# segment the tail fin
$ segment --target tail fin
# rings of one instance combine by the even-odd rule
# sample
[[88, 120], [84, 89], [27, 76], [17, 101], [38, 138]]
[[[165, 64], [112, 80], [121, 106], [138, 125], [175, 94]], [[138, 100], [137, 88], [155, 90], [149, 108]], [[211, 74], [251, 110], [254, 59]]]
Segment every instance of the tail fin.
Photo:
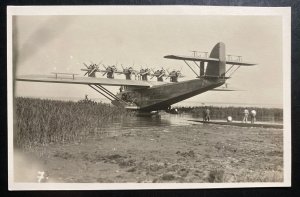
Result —
[[220, 42], [216, 44], [212, 50], [209, 57], [212, 58], [217, 58], [221, 61], [217, 62], [208, 62], [206, 71], [206, 75], [213, 76], [224, 76], [225, 74], [226, 57], [225, 56], [225, 44], [221, 42]]

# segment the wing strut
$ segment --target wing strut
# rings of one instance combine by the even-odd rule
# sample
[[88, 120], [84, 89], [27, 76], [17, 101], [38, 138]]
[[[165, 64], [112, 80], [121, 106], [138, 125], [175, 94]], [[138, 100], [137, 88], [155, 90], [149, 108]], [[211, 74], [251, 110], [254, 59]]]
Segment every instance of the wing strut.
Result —
[[87, 85], [89, 86], [96, 91], [108, 99], [115, 105], [122, 105], [126, 104], [126, 102], [119, 98], [111, 92], [102, 86], [98, 84], [91, 84]]
[[200, 69], [200, 66], [195, 62], [197, 61], [193, 61], [199, 69]]
[[96, 86], [101, 90], [106, 93], [106, 94], [110, 96], [116, 100], [121, 101], [121, 99], [116, 96], [108, 90], [102, 86], [100, 85], [94, 85]]
[[189, 65], [188, 66], [197, 76], [198, 77], [200, 76], [196, 73], [198, 72], [194, 72], [196, 71], [186, 62], [186, 60], [183, 61], [187, 64], [185, 65]]
[[227, 72], [226, 70], [225, 76], [234, 66], [235, 65], [231, 65], [229, 69], [227, 69]]
[[230, 73], [229, 77], [231, 77], [235, 72], [236, 71], [240, 68], [240, 64], [234, 71]]
[[113, 101], [113, 99], [109, 97], [96, 88], [89, 84], [88, 86], [89, 86], [96, 91], [111, 101]]

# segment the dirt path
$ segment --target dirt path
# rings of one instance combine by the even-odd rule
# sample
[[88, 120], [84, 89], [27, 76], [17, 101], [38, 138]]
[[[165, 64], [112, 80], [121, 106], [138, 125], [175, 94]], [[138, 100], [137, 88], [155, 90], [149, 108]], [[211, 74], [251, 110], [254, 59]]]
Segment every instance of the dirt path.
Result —
[[143, 130], [143, 128], [127, 130], [120, 132], [116, 132], [108, 129], [97, 136], [78, 143], [59, 145], [50, 145], [46, 147], [39, 147], [36, 151], [23, 153], [16, 157], [15, 175], [16, 181], [36, 181], [36, 174], [38, 170], [46, 172], [49, 177], [48, 182], [171, 182], [270, 182], [283, 182], [283, 134], [281, 129], [244, 128], [228, 126], [212, 125], [190, 125], [188, 126], [170, 126], [163, 129], [156, 128]]

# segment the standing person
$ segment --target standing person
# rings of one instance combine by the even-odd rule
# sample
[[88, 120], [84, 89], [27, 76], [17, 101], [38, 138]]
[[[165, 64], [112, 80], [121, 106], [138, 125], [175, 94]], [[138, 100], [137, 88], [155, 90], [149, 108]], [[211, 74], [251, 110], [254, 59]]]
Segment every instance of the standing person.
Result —
[[206, 122], [206, 107], [205, 107], [202, 112], [203, 122]]
[[243, 122], [246, 123], [247, 123], [248, 119], [249, 112], [247, 108], [246, 108], [243, 113], [244, 113], [244, 115]]
[[251, 110], [250, 115], [251, 120], [251, 124], [254, 124], [256, 120], [256, 111], [255, 110]]
[[209, 108], [206, 108], [206, 121], [208, 121], [209, 123], [210, 119], [210, 112]]

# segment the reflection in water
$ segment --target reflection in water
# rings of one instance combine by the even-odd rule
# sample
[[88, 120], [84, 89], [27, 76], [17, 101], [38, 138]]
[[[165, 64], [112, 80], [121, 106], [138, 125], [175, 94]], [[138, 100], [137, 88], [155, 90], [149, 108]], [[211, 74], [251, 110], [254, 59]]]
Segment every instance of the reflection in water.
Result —
[[179, 125], [190, 125], [193, 123], [187, 120], [195, 119], [199, 119], [197, 118], [193, 118], [192, 116], [188, 115], [181, 115], [167, 114], [163, 113], [158, 117], [136, 117], [136, 116], [124, 119], [124, 120], [117, 121], [106, 127], [112, 127], [115, 129], [121, 129], [132, 128], [130, 129], [137, 128], [148, 128], [165, 127]]

